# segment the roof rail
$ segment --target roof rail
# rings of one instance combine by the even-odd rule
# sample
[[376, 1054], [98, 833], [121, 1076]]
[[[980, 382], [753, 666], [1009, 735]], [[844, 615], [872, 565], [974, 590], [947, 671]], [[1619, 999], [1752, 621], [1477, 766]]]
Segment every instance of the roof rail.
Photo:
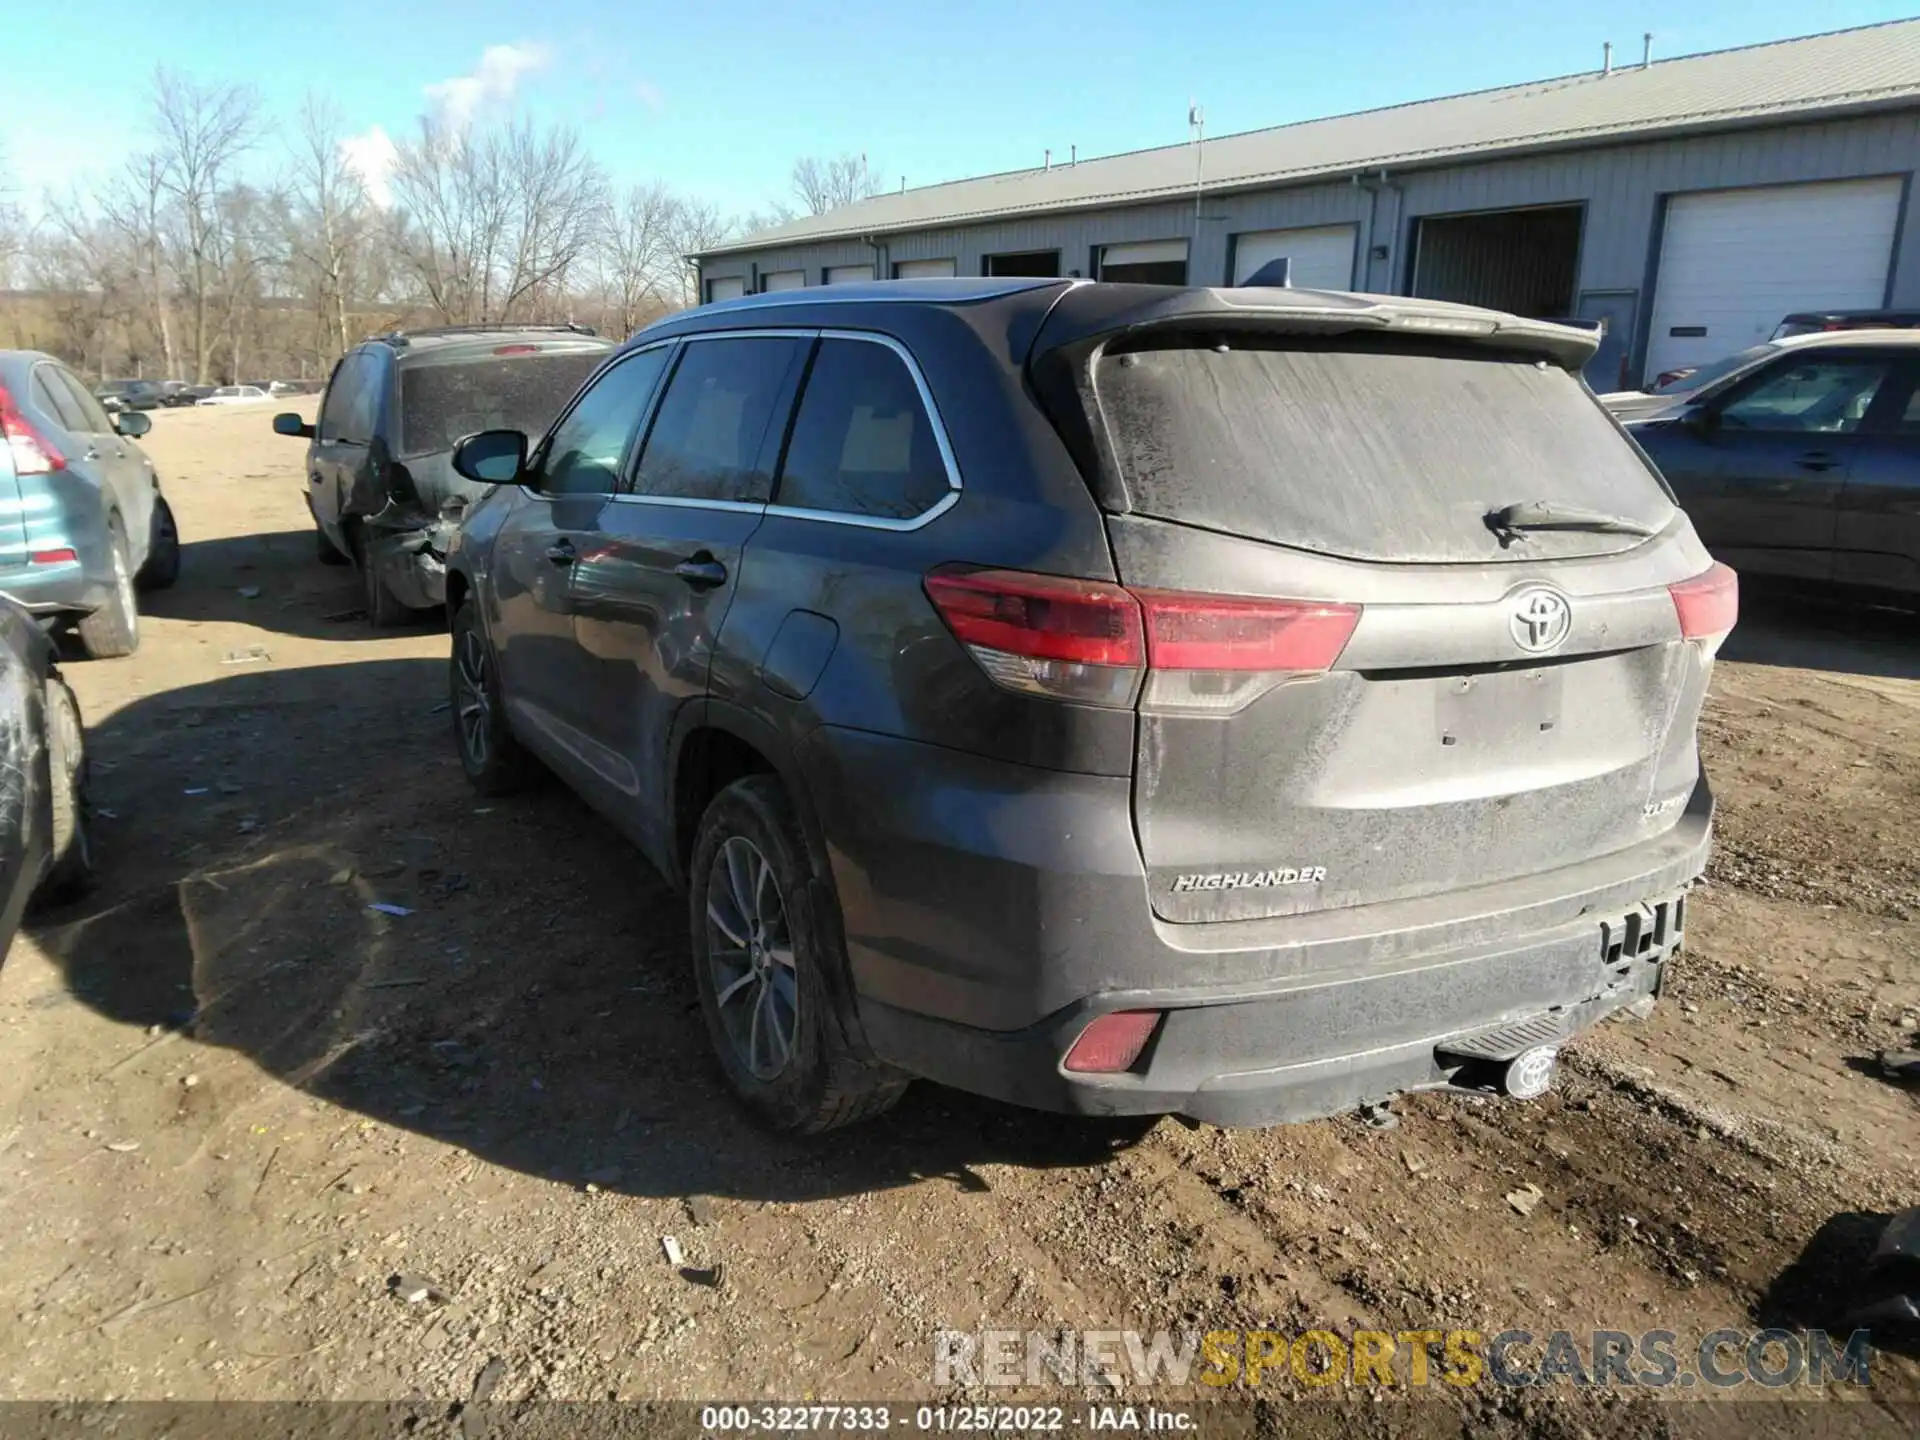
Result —
[[434, 326], [407, 330], [396, 330], [366, 337], [372, 342], [382, 342], [398, 347], [405, 347], [412, 339], [465, 334], [478, 334], [527, 331], [560, 332], [597, 338], [597, 331], [592, 327], [571, 322], [551, 323], [494, 322], [490, 323]]

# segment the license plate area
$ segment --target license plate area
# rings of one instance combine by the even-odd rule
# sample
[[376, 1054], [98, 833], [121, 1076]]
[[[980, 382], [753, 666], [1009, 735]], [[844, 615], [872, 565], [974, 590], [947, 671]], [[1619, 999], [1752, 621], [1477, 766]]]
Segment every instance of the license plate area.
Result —
[[1440, 745], [1464, 750], [1507, 749], [1521, 742], [1537, 742], [1558, 730], [1562, 716], [1565, 676], [1562, 666], [1448, 676], [1442, 681], [1435, 702], [1435, 722]]

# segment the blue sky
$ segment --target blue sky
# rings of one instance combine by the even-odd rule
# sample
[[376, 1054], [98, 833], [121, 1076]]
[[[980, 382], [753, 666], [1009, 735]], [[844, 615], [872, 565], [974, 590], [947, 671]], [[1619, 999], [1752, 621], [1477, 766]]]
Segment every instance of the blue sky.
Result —
[[[1872, 0], [1624, 0], [1604, 7], [1483, 0], [1448, 6], [1420, 0], [1325, 3], [951, 0], [941, 5], [853, 0], [830, 5], [794, 0], [541, 0], [328, 0], [319, 4], [206, 5], [190, 1], [76, 44], [76, 27], [110, 19], [47, 3], [14, 6], [6, 27], [7, 104], [0, 108], [0, 156], [17, 196], [26, 200], [104, 172], [141, 143], [147, 79], [155, 64], [257, 86], [271, 118], [289, 122], [309, 88], [334, 97], [356, 133], [401, 135], [433, 107], [524, 108], [540, 118], [574, 123], [618, 181], [660, 178], [736, 212], [785, 196], [795, 156], [865, 151], [890, 184], [917, 184], [1038, 164], [1045, 149], [1101, 154], [1185, 140], [1189, 96], [1204, 104], [1210, 135], [1594, 68], [1609, 37], [1623, 61], [1638, 61], [1642, 30], [1654, 31], [1656, 54], [1669, 56], [1903, 17], [1913, 5]], [[281, 162], [271, 140], [249, 162], [264, 175]]]

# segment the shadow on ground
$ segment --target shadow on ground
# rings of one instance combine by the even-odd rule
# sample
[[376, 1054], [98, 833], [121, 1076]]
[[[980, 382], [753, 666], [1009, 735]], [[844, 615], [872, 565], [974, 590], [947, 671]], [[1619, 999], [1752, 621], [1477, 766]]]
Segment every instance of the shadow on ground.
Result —
[[184, 539], [181, 579], [169, 590], [144, 592], [140, 601], [143, 615], [193, 622], [222, 622], [252, 625], [274, 633], [331, 640], [357, 640], [446, 629], [440, 611], [421, 612], [417, 624], [397, 630], [373, 630], [365, 618], [363, 589], [356, 569], [350, 565], [323, 565], [317, 558], [315, 531], [306, 529], [202, 540]]
[[[683, 903], [623, 839], [556, 783], [510, 800], [479, 801], [466, 786], [447, 735], [442, 662], [383, 659], [344, 666], [250, 672], [157, 696], [122, 709], [92, 733], [100, 802], [114, 813], [101, 832], [109, 884], [81, 908], [45, 917], [33, 932], [80, 1000], [123, 1025], [186, 1028], [195, 1040], [236, 1051], [292, 1086], [354, 1111], [459, 1145], [492, 1162], [563, 1182], [655, 1195], [715, 1194], [769, 1201], [858, 1193], [938, 1177], [985, 1189], [974, 1168], [985, 1162], [1043, 1166], [1093, 1163], [1138, 1140], [1149, 1127], [1042, 1116], [920, 1085], [889, 1118], [813, 1142], [776, 1141], [753, 1127], [721, 1093], [691, 983]], [[400, 917], [370, 911], [375, 902], [405, 907]]]
[[1848, 604], [1830, 598], [1813, 597], [1743, 578], [1740, 622], [1721, 650], [1721, 658], [1739, 662], [1906, 680], [1920, 679], [1920, 614]]

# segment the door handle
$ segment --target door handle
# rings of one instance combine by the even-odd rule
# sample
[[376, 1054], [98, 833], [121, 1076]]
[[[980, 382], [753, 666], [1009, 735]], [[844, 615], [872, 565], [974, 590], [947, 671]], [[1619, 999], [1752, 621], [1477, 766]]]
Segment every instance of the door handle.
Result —
[[708, 588], [724, 584], [729, 574], [725, 566], [710, 556], [698, 556], [679, 563], [673, 573], [695, 588]]
[[547, 547], [544, 553], [547, 559], [557, 565], [571, 564], [577, 557], [576, 548], [571, 541], [563, 539]]
[[1815, 451], [1804, 454], [1794, 462], [1801, 468], [1813, 471], [1825, 471], [1837, 468], [1840, 462], [1828, 452]]

